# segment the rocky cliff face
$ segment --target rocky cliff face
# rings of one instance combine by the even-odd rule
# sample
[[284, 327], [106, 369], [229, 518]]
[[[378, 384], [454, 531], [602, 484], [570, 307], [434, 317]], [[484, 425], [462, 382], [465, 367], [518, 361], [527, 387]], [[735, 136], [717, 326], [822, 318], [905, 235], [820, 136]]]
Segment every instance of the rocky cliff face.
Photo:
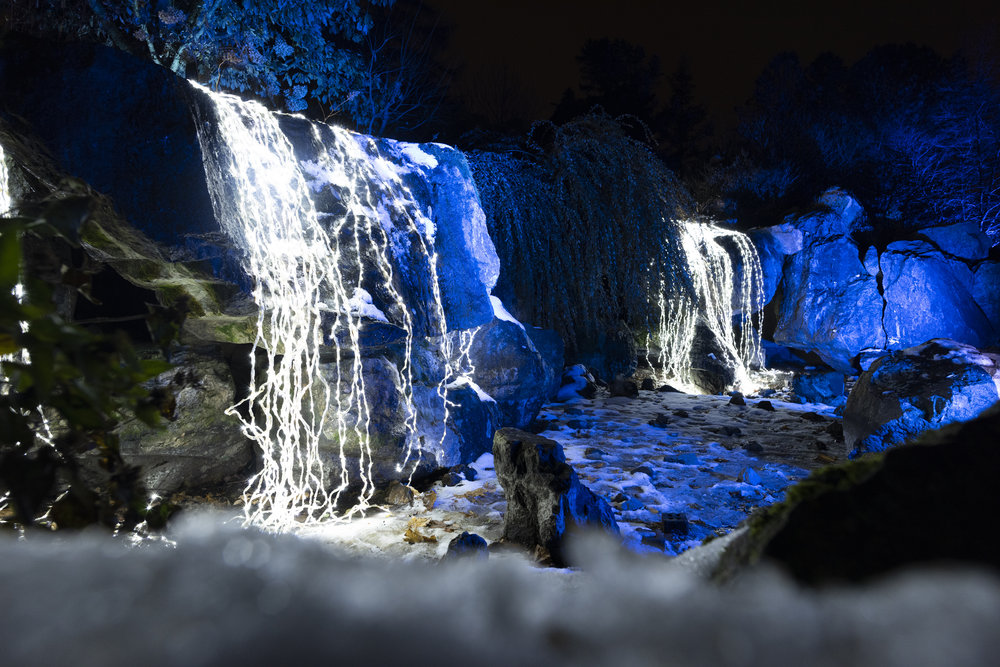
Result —
[[837, 371], [852, 375], [860, 369], [862, 351], [900, 350], [941, 336], [980, 347], [995, 343], [1000, 332], [995, 295], [996, 261], [988, 259], [989, 241], [975, 225], [965, 224], [931, 228], [879, 246], [868, 241], [870, 229], [860, 206], [849, 194], [833, 188], [819, 199], [815, 212], [788, 218], [781, 224], [750, 233], [762, 254], [766, 286], [774, 285], [770, 307], [776, 321], [772, 340], [792, 348], [815, 353]]
[[[271, 117], [291, 160], [280, 164], [270, 157], [255, 161], [254, 152], [268, 146], [237, 147], [225, 130], [221, 102], [165, 71], [104, 47], [10, 41], [0, 55], [0, 117], [25, 119], [21, 132], [30, 133], [52, 158], [53, 170], [82, 179], [112, 199], [119, 214], [80, 229], [89, 262], [105, 268], [163, 304], [186, 303], [190, 311], [181, 342], [238, 370], [231, 377], [233, 395], [245, 396], [267, 370], [292, 353], [292, 341], [274, 335], [281, 323], [261, 294], [281, 295], [253, 270], [250, 256], [290, 252], [297, 272], [288, 280], [301, 283], [310, 252], [236, 234], [237, 221], [268, 205], [240, 185], [240, 177], [260, 186], [279, 168], [287, 168], [303, 185], [291, 207], [291, 220], [312, 215], [317, 225], [296, 233], [335, 254], [322, 260], [330, 275], [320, 277], [319, 295], [298, 311], [315, 309], [317, 371], [303, 384], [313, 397], [300, 402], [307, 412], [324, 415], [315, 425], [330, 480], [357, 466], [356, 457], [337, 454], [343, 445], [359, 451], [382, 480], [408, 476], [400, 461], [416, 447], [418, 466], [454, 465], [490, 450], [493, 430], [505, 423], [525, 425], [551, 390], [548, 366], [561, 366], [561, 360], [543, 357], [521, 329], [472, 347], [477, 334], [515, 326], [497, 316], [490, 294], [500, 269], [464, 155], [447, 145], [408, 144], [360, 135], [283, 114]], [[45, 184], [22, 173], [25, 161], [12, 157], [10, 170], [25, 184], [16, 195], [23, 200], [45, 194]], [[158, 462], [157, 489], [196, 482], [181, 475], [165, 474]], [[215, 430], [175, 428], [196, 451], [201, 433], [217, 439]], [[375, 436], [362, 447], [350, 444], [360, 419]], [[483, 368], [482, 385], [501, 394], [498, 402], [478, 385], [474, 359]], [[331, 409], [346, 394], [369, 405]], [[239, 107], [244, 129], [255, 130], [253, 111]], [[239, 425], [219, 410], [219, 422], [239, 437]], [[339, 369], [346, 364], [359, 369], [353, 385]], [[344, 415], [355, 420], [349, 432], [335, 426]], [[252, 375], [245, 360], [255, 346], [258, 351]], [[203, 403], [191, 417], [201, 424], [205, 418]], [[332, 390], [320, 400], [317, 386]]]

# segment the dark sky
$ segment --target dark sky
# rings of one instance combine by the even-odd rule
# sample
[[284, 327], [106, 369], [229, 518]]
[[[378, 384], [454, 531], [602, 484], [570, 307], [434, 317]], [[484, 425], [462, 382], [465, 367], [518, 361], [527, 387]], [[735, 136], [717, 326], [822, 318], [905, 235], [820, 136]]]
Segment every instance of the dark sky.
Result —
[[740, 2], [624, 0], [424, 0], [454, 25], [450, 54], [470, 72], [490, 63], [508, 63], [534, 88], [539, 100], [539, 115], [547, 116], [565, 88], [579, 83], [575, 56], [588, 38], [624, 38], [659, 56], [663, 71], [669, 73], [682, 55], [688, 56], [698, 89], [697, 95], [719, 121], [731, 122], [733, 108], [749, 98], [756, 76], [773, 56], [783, 51], [796, 51], [806, 64], [823, 51], [832, 51], [851, 64], [876, 44], [911, 42], [931, 46], [947, 56], [964, 44], [988, 39], [996, 43], [1000, 0], [941, 0], [935, 4], [918, 0], [844, 0], [838, 3], [770, 0]]

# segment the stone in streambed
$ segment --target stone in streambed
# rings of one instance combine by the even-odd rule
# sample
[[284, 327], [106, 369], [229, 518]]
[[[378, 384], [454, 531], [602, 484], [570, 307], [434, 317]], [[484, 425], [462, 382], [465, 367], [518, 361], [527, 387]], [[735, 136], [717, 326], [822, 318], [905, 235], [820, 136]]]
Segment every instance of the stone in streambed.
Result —
[[505, 428], [497, 431], [494, 437], [493, 452], [497, 477], [504, 491], [508, 506], [504, 516], [503, 541], [520, 545], [530, 550], [542, 547], [548, 551], [557, 566], [565, 566], [564, 542], [567, 531], [574, 527], [593, 527], [618, 535], [619, 530], [610, 505], [581, 483], [576, 473], [567, 462], [561, 446], [553, 440], [512, 428]]

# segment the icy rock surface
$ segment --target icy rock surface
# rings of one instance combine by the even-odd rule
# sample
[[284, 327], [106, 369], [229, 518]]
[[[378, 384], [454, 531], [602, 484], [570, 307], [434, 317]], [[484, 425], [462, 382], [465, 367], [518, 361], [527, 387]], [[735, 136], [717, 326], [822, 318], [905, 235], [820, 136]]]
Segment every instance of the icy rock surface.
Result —
[[607, 665], [686, 665], [699, 666], [796, 665], [873, 667], [972, 666], [992, 664], [1000, 648], [1000, 580], [979, 571], [907, 572], [862, 588], [804, 590], [775, 573], [759, 573], [730, 588], [714, 588], [660, 559], [630, 558], [602, 543], [580, 545], [581, 572], [538, 569], [511, 557], [432, 564], [344, 558], [308, 541], [246, 532], [198, 517], [176, 535], [177, 546], [130, 549], [101, 535], [37, 536], [25, 542], [0, 536], [0, 584], [5, 600], [0, 609], [0, 639], [6, 664], [28, 667], [70, 664], [82, 667], [292, 664], [358, 664]]

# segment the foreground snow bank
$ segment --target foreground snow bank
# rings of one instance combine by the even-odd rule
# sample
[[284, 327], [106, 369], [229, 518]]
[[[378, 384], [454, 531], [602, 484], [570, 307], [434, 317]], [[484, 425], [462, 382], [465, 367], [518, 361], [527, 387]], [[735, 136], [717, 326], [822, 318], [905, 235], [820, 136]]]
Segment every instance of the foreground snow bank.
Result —
[[629, 555], [598, 541], [579, 545], [583, 572], [536, 569], [514, 557], [444, 564], [346, 558], [308, 540], [268, 536], [224, 526], [212, 517], [195, 517], [178, 531], [176, 548], [161, 546], [128, 549], [96, 534], [18, 542], [0, 538], [0, 640], [6, 665], [131, 665], [348, 664], [743, 665], [977, 665], [990, 663], [1000, 649], [1000, 579], [978, 572], [908, 573], [867, 588], [819, 592], [803, 590], [774, 573], [757, 574], [734, 588], [716, 589], [666, 560]]

